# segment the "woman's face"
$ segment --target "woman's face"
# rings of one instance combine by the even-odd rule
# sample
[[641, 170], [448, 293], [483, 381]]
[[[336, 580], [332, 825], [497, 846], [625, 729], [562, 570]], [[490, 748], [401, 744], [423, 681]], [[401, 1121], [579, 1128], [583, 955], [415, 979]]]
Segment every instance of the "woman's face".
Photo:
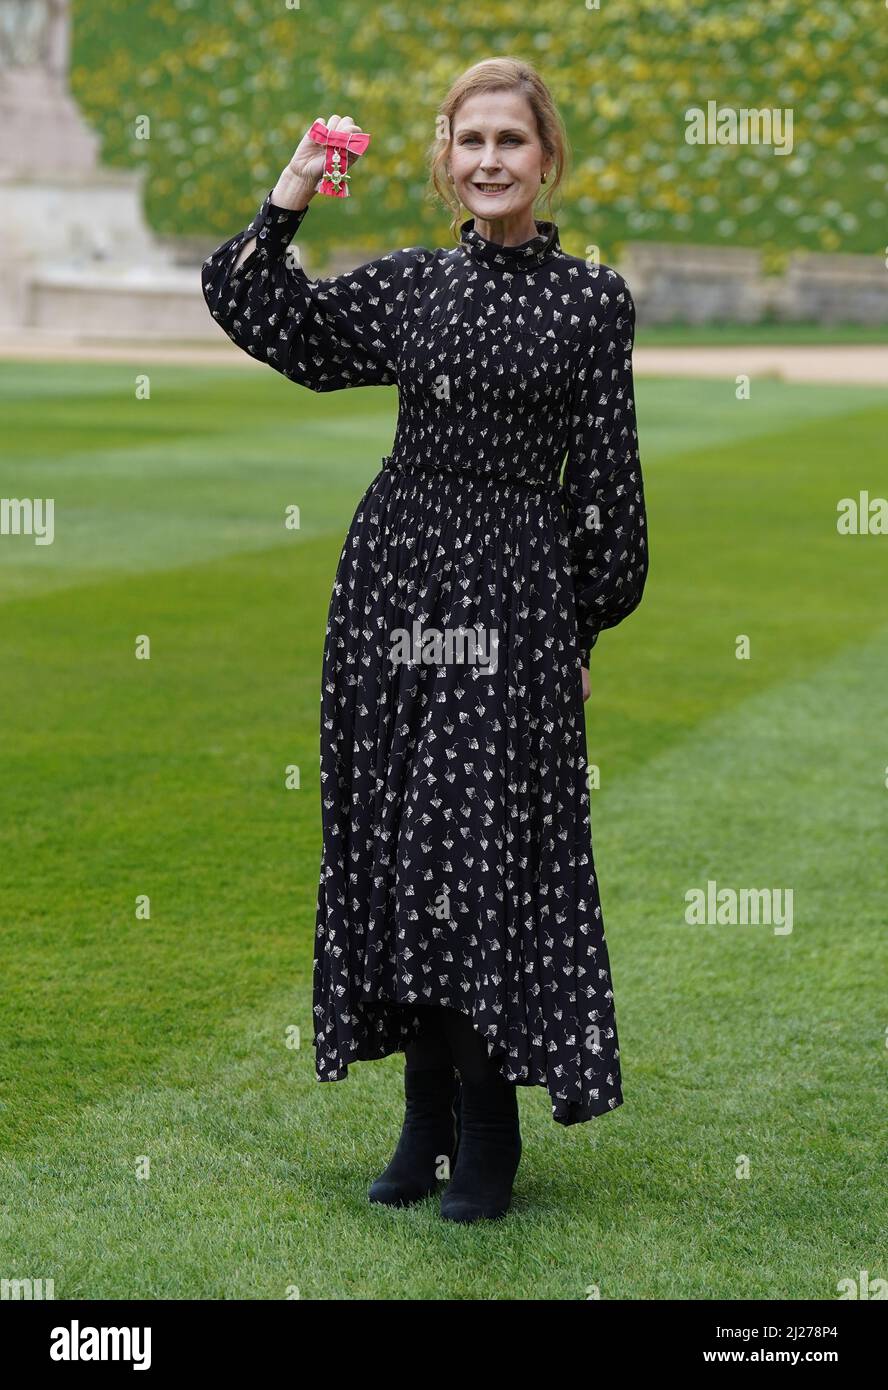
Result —
[[517, 92], [503, 91], [475, 95], [462, 101], [453, 117], [449, 168], [459, 200], [478, 219], [519, 221], [532, 215], [533, 203], [539, 192], [542, 173], [550, 170], [553, 160], [545, 155], [538, 136], [533, 111], [525, 96]]

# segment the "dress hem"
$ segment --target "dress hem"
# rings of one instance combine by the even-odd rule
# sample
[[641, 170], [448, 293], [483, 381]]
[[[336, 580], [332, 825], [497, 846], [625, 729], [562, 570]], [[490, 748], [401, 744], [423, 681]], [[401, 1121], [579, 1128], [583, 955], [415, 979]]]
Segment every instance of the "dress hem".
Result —
[[[565, 1127], [588, 1122], [601, 1115], [610, 1113], [625, 1102], [620, 1083], [612, 1088], [612, 1093], [606, 1101], [583, 1103], [575, 1100], [559, 1101], [553, 1099], [546, 1080], [529, 1077], [515, 1077], [503, 1075], [503, 1079], [516, 1086], [539, 1087], [547, 1091], [550, 1098], [553, 1121]], [[405, 1050], [404, 1045], [410, 1042], [410, 1037], [402, 1039], [401, 1045], [385, 1045], [382, 1050], [370, 1052], [360, 1050], [347, 1061], [343, 1061], [334, 1069], [322, 1076], [316, 1071], [315, 1080], [320, 1083], [347, 1080], [350, 1066], [360, 1062], [382, 1060]], [[358, 1001], [356, 1007], [381, 1005], [409, 1010], [416, 1001], [395, 1000], [389, 996], [378, 997]], [[470, 1020], [474, 1029], [486, 1044], [489, 1060], [497, 1062], [501, 1059], [508, 1061], [507, 1054], [502, 1049], [492, 1050], [490, 1042], [479, 1030], [471, 1013], [461, 1009], [459, 1013]], [[502, 1076], [504, 1068], [500, 1064], [499, 1069]]]

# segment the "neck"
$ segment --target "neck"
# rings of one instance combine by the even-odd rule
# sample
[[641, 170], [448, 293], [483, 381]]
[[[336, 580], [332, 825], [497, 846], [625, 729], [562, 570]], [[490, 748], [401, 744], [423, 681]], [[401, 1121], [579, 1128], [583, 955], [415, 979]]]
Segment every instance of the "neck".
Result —
[[538, 229], [531, 210], [526, 209], [520, 213], [490, 219], [474, 215], [474, 227], [479, 234], [488, 240], [504, 246], [519, 246], [537, 235]]

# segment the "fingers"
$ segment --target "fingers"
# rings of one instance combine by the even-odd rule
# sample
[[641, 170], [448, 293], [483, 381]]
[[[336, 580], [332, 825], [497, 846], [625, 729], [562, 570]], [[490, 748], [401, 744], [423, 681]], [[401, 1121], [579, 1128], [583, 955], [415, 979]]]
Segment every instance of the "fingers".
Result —
[[341, 117], [337, 114], [333, 114], [328, 119], [326, 123], [328, 129], [338, 129], [341, 131], [360, 131], [360, 127], [358, 127], [351, 116], [343, 116]]
[[[326, 123], [329, 130], [335, 129], [347, 133], [351, 132], [362, 133], [360, 127], [356, 124], [351, 116], [340, 116], [333, 113]], [[347, 166], [361, 156], [356, 151], [348, 149], [346, 162]]]

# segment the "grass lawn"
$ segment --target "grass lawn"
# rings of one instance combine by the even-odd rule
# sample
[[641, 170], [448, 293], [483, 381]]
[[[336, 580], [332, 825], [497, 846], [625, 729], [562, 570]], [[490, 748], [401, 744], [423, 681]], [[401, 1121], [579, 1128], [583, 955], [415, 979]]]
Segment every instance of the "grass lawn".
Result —
[[811, 323], [764, 322], [748, 324], [638, 324], [637, 344], [647, 346], [779, 346], [810, 346], [885, 345], [888, 341], [888, 325], [833, 324], [825, 325]]
[[[884, 1156], [886, 905], [884, 692], [888, 683], [885, 537], [836, 534], [838, 498], [886, 494], [884, 392], [754, 382], [751, 401], [737, 402], [732, 381], [641, 380], [637, 397], [652, 546], [649, 588], [639, 611], [595, 647], [587, 717], [591, 758], [602, 770], [592, 821], [620, 1026], [625, 1102], [615, 1113], [566, 1130], [554, 1124], [543, 1087], [520, 1091], [525, 1148], [510, 1217], [494, 1226], [459, 1228], [439, 1221], [434, 1198], [406, 1212], [369, 1207], [365, 1189], [390, 1156], [401, 1120], [401, 1055], [354, 1065], [345, 1082], [317, 1084], [311, 1042], [311, 966], [319, 848], [318, 736], [321, 656], [330, 587], [351, 513], [392, 442], [393, 389], [313, 396], [268, 371], [152, 367], [150, 400], [137, 400], [133, 365], [0, 364], [6, 440], [0, 495], [55, 498], [55, 543], [0, 537], [0, 708], [3, 973], [0, 1020], [0, 1268], [5, 1277], [54, 1278], [56, 1298], [280, 1298], [503, 1299], [669, 1298], [832, 1298], [842, 1277], [886, 1277]], [[794, 890], [794, 930], [684, 924], [685, 894], [707, 884]], [[739, 633], [751, 638], [751, 661], [734, 659]], [[285, 769], [300, 765], [301, 790], [285, 790]], [[134, 659], [138, 636], [151, 637], [151, 660]], [[301, 529], [284, 528], [285, 508], [299, 505]], [[135, 914], [140, 895], [150, 898], [150, 920]]]

